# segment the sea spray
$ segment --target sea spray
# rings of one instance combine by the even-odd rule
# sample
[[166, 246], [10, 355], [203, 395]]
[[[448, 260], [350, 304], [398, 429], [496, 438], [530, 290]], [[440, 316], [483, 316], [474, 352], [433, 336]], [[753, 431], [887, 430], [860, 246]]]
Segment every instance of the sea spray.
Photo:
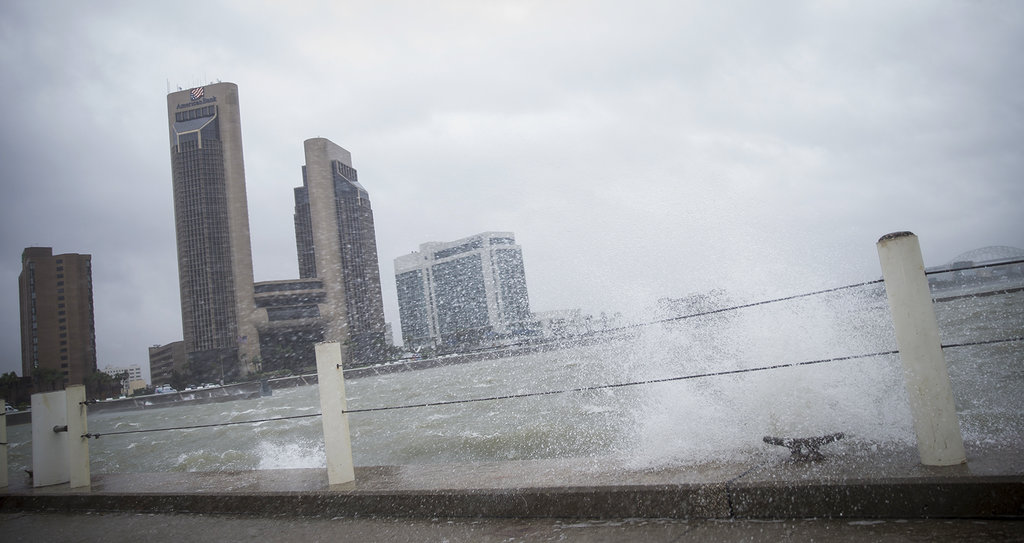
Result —
[[[763, 435], [800, 436], [844, 432], [849, 438], [828, 446], [832, 454], [850, 454], [911, 444], [912, 432], [897, 356], [890, 355], [733, 375], [443, 406], [350, 414], [355, 464], [362, 466], [574, 457], [609, 460], [641, 466], [678, 465], [757, 458], [767, 454], [786, 454], [761, 442]], [[685, 319], [626, 330], [604, 343], [583, 343], [568, 349], [349, 380], [349, 408], [382, 407], [590, 387], [878, 352], [894, 348], [886, 305], [870, 292], [850, 293], [732, 311], [713, 318]], [[219, 427], [107, 436], [90, 442], [93, 472], [214, 471], [316, 467], [323, 448], [320, 417]], [[1024, 448], [1024, 371], [1020, 362], [1023, 346], [1017, 342], [945, 350], [967, 447]], [[94, 414], [89, 419], [90, 432], [163, 428], [312, 414], [320, 409], [315, 385], [274, 391], [274, 396], [233, 402]], [[1024, 292], [936, 304], [944, 344], [1022, 336], [1024, 329]], [[11, 474], [31, 466], [29, 424], [9, 427]]]

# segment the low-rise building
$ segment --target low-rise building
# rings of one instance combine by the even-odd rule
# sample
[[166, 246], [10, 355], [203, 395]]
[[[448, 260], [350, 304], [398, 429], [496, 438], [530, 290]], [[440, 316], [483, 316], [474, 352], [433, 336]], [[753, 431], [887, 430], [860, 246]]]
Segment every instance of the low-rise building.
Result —
[[188, 359], [184, 342], [177, 341], [163, 345], [155, 345], [149, 348], [149, 357], [151, 373], [151, 379], [154, 386], [160, 386], [170, 383], [172, 373], [176, 371], [183, 374], [186, 370]]

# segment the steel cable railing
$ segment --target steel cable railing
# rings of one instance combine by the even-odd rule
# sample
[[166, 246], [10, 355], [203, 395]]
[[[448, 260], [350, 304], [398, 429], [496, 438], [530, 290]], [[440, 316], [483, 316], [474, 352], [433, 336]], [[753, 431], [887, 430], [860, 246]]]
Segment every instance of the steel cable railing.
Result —
[[[559, 338], [543, 341], [524, 341], [497, 346], [457, 352], [452, 356], [463, 356], [503, 351], [523, 347], [541, 347], [577, 339], [589, 339], [595, 336], [606, 335], [662, 324], [713, 315], [803, 298], [837, 292], [882, 283], [883, 279], [879, 279], [804, 293], [727, 307], [678, 316], [595, 331], [572, 338]], [[392, 366], [414, 363], [418, 361], [411, 360], [387, 365]], [[350, 368], [354, 372], [365, 368]]]
[[[821, 364], [825, 363], [894, 355], [898, 349], [871, 353], [765, 366], [628, 382], [606, 384], [555, 390], [491, 396], [487, 397], [343, 410], [348, 414], [451, 405], [591, 391], [740, 374]], [[603, 330], [596, 333], [607, 334], [695, 318], [837, 292], [884, 283], [883, 278], [800, 294], [743, 304]], [[322, 416], [322, 412], [302, 415], [187, 426], [107, 432], [86, 433], [81, 437], [96, 438], [103, 436], [190, 429], [271, 422]], [[943, 349], [995, 344], [1024, 341], [1024, 337], [1004, 338], [942, 345]], [[926, 275], [972, 270], [1024, 263], [1024, 259], [994, 264], [977, 265], [926, 272]], [[472, 354], [503, 350], [519, 347], [544, 345], [534, 342], [523, 342], [487, 349], [481, 349], [457, 354]], [[352, 368], [344, 371], [360, 370], [364, 368]]]
[[[467, 356], [491, 353], [520, 348], [550, 346], [576, 339], [587, 339], [671, 322], [675, 322], [793, 300], [832, 293], [884, 283], [884, 279], [876, 279], [842, 286], [733, 306], [639, 323], [632, 324], [595, 331], [572, 338], [556, 338], [542, 341], [530, 340], [451, 353], [452, 356]], [[925, 276], [990, 268], [1020, 264], [1024, 264], [1024, 259], [1010, 261], [945, 269], [926, 271]], [[401, 359], [402, 361], [385, 365], [389, 367], [412, 364], [422, 361], [416, 360]], [[1017, 292], [1013, 289], [993, 293], [998, 294]], [[948, 301], [959, 297], [939, 299], [935, 301]], [[351, 368], [351, 372], [365, 369], [363, 368]], [[964, 295], [971, 298], [979, 294]]]
[[[882, 351], [816, 360], [750, 368], [649, 379], [619, 383], [613, 383], [560, 389], [487, 396], [479, 398], [371, 408], [351, 409], [343, 410], [342, 413], [370, 413], [380, 411], [446, 406], [528, 398], [537, 396], [617, 388], [723, 376], [816, 365], [828, 363], [892, 356], [900, 350], [882, 350]], [[84, 433], [82, 437], [99, 437], [103, 435], [118, 435], [122, 434], [228, 426], [240, 424], [252, 424], [323, 416], [322, 412], [309, 414], [251, 420], [245, 420], [185, 426], [172, 426], [164, 428], [148, 428], [142, 429]], [[942, 345], [942, 349], [1024, 341], [1024, 336], [965, 342]]]
[[[350, 414], [452, 405], [573, 393], [664, 383], [713, 377], [726, 376], [852, 360], [888, 356], [899, 354], [898, 349], [864, 354], [843, 356], [799, 362], [777, 364], [752, 368], [746, 368], [645, 380], [552, 390], [433, 402], [342, 410], [346, 414]], [[271, 422], [322, 416], [322, 413], [300, 415], [197, 425], [105, 432], [86, 433], [81, 437], [94, 438], [106, 436], [204, 428]], [[1024, 341], [1023, 337], [1015, 337], [942, 345], [942, 349], [997, 344]]]
[[252, 424], [314, 417], [323, 415], [320, 413], [310, 414], [269, 418], [256, 420], [235, 421], [197, 425], [170, 427], [163, 428], [143, 429], [119, 431], [88, 433], [82, 435], [82, 437], [89, 438], [97, 438], [105, 436], [131, 434], [178, 430], [218, 427], [245, 424]]

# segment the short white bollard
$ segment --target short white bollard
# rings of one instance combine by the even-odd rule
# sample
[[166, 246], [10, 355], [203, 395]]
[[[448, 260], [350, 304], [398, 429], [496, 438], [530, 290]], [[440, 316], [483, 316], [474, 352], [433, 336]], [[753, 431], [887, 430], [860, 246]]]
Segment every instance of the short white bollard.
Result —
[[66, 391], [45, 392], [31, 395], [32, 423], [32, 472], [33, 486], [38, 487], [64, 483], [70, 481], [69, 468], [66, 456], [66, 432], [60, 433], [53, 429], [65, 425], [66, 411]]
[[317, 344], [315, 350], [318, 378], [318, 390], [320, 399], [329, 484], [334, 485], [355, 481], [348, 417], [344, 411], [347, 407], [343, 375], [341, 345], [335, 342]]
[[918, 237], [910, 232], [896, 232], [882, 237], [876, 242], [891, 312], [915, 429], [921, 463], [930, 466], [949, 466], [967, 462], [947, 368], [941, 346], [937, 322], [926, 277]]
[[73, 385], [62, 391], [35, 394], [31, 396], [32, 410], [32, 446], [33, 486], [38, 487], [70, 482], [70, 488], [77, 488], [90, 485], [88, 446], [87, 438], [83, 437], [86, 432], [86, 409], [82, 404], [85, 400], [85, 385]]
[[6, 401], [0, 398], [0, 413], [4, 413], [0, 417], [0, 488], [6, 488], [8, 485], [8, 446], [7, 435], [6, 412]]

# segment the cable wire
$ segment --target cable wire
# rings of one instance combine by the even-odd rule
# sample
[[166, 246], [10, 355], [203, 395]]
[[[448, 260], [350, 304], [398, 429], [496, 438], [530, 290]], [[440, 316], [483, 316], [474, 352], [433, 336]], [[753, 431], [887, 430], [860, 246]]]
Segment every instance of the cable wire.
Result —
[[972, 342], [968, 342], [956, 344], [942, 345], [942, 349], [949, 348], [954, 348], [971, 346], [995, 344], [1013, 342], [1024, 341], [1024, 337], [1014, 337], [1002, 339], [987, 340]]
[[[344, 410], [342, 413], [368, 413], [376, 411], [387, 411], [427, 407], [449, 406], [479, 402], [488, 402], [498, 400], [509, 400], [543, 395], [560, 394], [570, 392], [580, 392], [645, 384], [651, 384], [702, 378], [707, 377], [715, 377], [789, 368], [834, 362], [891, 356], [891, 354], [899, 354], [899, 349], [860, 354], [851, 354], [851, 356], [792, 363], [725, 371], [637, 381], [570, 388], [513, 394], [490, 396], [465, 400], [452, 400], [444, 402], [433, 402], [400, 406]], [[1012, 337], [1001, 339], [992, 339], [962, 343], [954, 343], [940, 346], [943, 348], [964, 347], [978, 345], [987, 345], [1017, 341], [1024, 341], [1024, 337]]]
[[[596, 336], [640, 328], [665, 323], [684, 320], [786, 301], [883, 283], [885, 279], [868, 281], [778, 298], [728, 307], [641, 323], [627, 325], [595, 331], [573, 338], [559, 338], [540, 341], [525, 341], [499, 346], [479, 348], [450, 354], [454, 356], [460, 356], [485, 353], [530, 346], [541, 347], [554, 344], [569, 339], [587, 339]], [[421, 360], [404, 360], [389, 366], [409, 365]], [[350, 368], [354, 371], [365, 368]]]
[[[640, 323], [631, 324], [592, 332], [579, 336], [580, 339], [636, 329], [661, 324], [717, 314], [808, 297], [826, 294], [862, 287], [884, 283], [884, 278], [867, 281], [800, 294], [771, 299], [701, 312]], [[555, 344], [568, 338], [559, 338], [539, 341], [523, 341], [499, 346], [478, 348], [449, 354], [455, 356], [461, 356], [479, 354], [530, 346], [540, 347]], [[943, 270], [926, 271], [925, 275], [948, 273], [1019, 264], [1024, 263], [1024, 259], [1010, 261], [991, 264], [983, 264]], [[421, 360], [400, 359], [400, 361], [389, 366], [405, 365], [415, 363]], [[1009, 293], [1013, 291], [999, 291], [991, 294]], [[935, 300], [938, 301], [947, 301], [954, 298]], [[350, 368], [354, 370], [363, 368]]]
[[1024, 264], [1024, 259], [988, 264], [982, 264], [969, 266], [958, 268], [944, 269], [925, 271], [925, 275], [929, 275], [964, 271], [987, 268], [1020, 264]]
[[772, 299], [713, 310], [705, 312], [673, 317], [621, 327], [617, 329], [611, 329], [611, 331], [647, 326], [682, 320], [742, 309], [765, 305], [802, 298], [845, 290], [859, 287], [872, 285], [884, 282], [883, 278], [871, 281], [837, 287], [801, 294]]
[[[821, 364], [825, 363], [893, 355], [899, 353], [898, 349], [865, 354], [845, 356], [752, 368], [738, 369], [622, 383], [607, 384], [556, 390], [476, 398], [382, 407], [342, 410], [343, 414], [360, 413], [452, 405], [509, 399], [514, 399], [590, 391], [679, 381], [756, 372]], [[322, 416], [321, 413], [251, 420], [199, 425], [82, 434], [82, 438], [98, 438], [102, 436], [119, 435], [205, 428], [299, 419]], [[995, 344], [1024, 341], [1024, 336], [941, 345], [942, 349]]]
[[[580, 336], [574, 339], [586, 339], [591, 337], [641, 328], [653, 325], [685, 320], [743, 309], [825, 294], [884, 283], [884, 278], [852, 284], [810, 292], [712, 310], [640, 323], [631, 324], [592, 332]], [[479, 354], [530, 346], [541, 347], [554, 344], [571, 338], [559, 338], [539, 341], [526, 341], [491, 347], [487, 347], [452, 353], [453, 356], [461, 356]], [[1020, 264], [1024, 264], [1024, 259], [988, 264], [983, 264], [943, 270], [926, 271], [925, 276], [930, 275]], [[396, 363], [387, 366], [409, 365], [421, 360], [401, 359]], [[1007, 290], [985, 293], [981, 295], [1006, 294], [1016, 292], [1016, 288]], [[951, 301], [960, 297], [953, 297], [933, 300], [937, 302]], [[362, 368], [350, 368], [354, 371]], [[979, 294], [971, 294], [970, 298]]]
[[424, 407], [430, 407], [487, 401], [543, 396], [567, 393], [580, 392], [677, 381], [709, 377], [723, 376], [778, 369], [873, 357], [897, 354], [897, 350], [891, 350], [867, 354], [855, 355], [784, 364], [753, 368], [729, 370], [724, 371], [639, 381], [582, 387], [567, 389], [467, 399], [383, 407], [343, 410], [343, 413], [360, 413]]
[[81, 436], [85, 438], [98, 438], [102, 436], [142, 433], [203, 428], [227, 426], [243, 424], [248, 424], [315, 417], [323, 415], [321, 413], [309, 414], [253, 420], [228, 422], [224, 423], [216, 423], [200, 425], [148, 429], [96, 433], [86, 433]]

